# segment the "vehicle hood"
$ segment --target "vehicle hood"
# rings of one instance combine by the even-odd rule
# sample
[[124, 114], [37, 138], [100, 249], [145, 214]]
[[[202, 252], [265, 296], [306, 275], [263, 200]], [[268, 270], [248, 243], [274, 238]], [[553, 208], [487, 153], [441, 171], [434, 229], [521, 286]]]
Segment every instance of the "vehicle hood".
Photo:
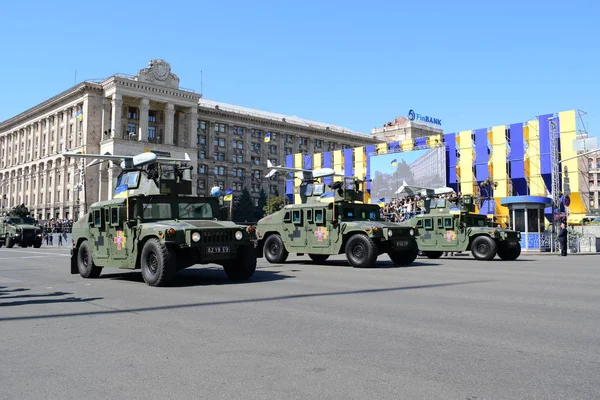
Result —
[[35, 225], [27, 224], [20, 224], [18, 225], [14, 225], [15, 228], [18, 228], [26, 230], [41, 230], [41, 227]]
[[236, 228], [240, 229], [244, 228], [230, 221], [201, 220], [188, 220], [184, 221], [178, 220], [180, 221], [160, 221], [147, 223], [143, 223], [144, 226], [164, 227], [166, 229], [170, 228], [179, 229], [194, 229], [198, 228], [209, 229], [224, 229], [222, 228], [236, 229]]
[[371, 229], [375, 227], [393, 229], [408, 229], [412, 226], [402, 225], [401, 224], [387, 221], [345, 221], [344, 224], [351, 226], [357, 226], [363, 228], [371, 228]]

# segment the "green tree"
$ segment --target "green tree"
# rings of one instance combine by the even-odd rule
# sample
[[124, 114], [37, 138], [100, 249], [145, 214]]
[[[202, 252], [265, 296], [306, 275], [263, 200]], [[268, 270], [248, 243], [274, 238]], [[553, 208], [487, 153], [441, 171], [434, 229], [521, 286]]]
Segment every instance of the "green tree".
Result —
[[268, 215], [280, 210], [285, 206], [285, 198], [283, 197], [272, 197], [268, 199], [266, 204], [263, 209], [264, 213], [264, 215]]
[[263, 188], [262, 187], [259, 193], [258, 204], [255, 210], [255, 217], [257, 222], [260, 219], [264, 216], [264, 211], [263, 211], [267, 202], [267, 196]]
[[255, 222], [255, 208], [251, 197], [249, 192], [246, 187], [243, 187], [242, 193], [236, 206], [233, 212], [233, 216], [232, 220], [236, 222]]

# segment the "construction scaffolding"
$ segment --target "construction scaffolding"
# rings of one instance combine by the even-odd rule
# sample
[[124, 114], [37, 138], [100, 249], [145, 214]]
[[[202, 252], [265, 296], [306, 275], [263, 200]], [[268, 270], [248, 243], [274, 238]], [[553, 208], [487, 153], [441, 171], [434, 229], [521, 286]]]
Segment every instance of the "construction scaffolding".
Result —
[[560, 176], [558, 138], [558, 134], [556, 117], [549, 118], [550, 128], [550, 147], [552, 167], [551, 176], [552, 215], [552, 223], [550, 247], [551, 252], [555, 251], [554, 239], [555, 235], [558, 231], [559, 221], [557, 217], [560, 212]]

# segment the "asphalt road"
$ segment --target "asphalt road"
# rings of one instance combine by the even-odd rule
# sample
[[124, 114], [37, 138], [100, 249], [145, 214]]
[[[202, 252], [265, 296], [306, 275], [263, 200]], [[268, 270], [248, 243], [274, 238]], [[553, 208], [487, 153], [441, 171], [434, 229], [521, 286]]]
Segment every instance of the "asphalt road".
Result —
[[311, 265], [306, 258], [292, 258], [284, 265], [271, 265], [262, 260], [251, 283], [231, 284], [219, 267], [194, 268], [181, 272], [174, 287], [152, 288], [144, 284], [139, 273], [105, 269], [100, 279], [89, 280], [70, 274], [67, 249], [44, 247], [40, 249], [0, 248], [0, 399], [494, 399], [596, 399], [600, 391], [600, 256], [523, 256], [515, 262], [478, 262], [469, 257], [435, 260], [419, 259], [412, 267], [396, 268], [382, 255], [377, 269], [361, 270], [348, 267], [340, 256], [326, 266]]

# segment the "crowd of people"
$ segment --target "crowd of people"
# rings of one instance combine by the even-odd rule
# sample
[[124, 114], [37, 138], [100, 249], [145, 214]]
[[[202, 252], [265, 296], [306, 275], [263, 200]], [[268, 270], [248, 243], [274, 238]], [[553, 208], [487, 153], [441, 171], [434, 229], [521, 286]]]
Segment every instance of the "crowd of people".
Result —
[[[393, 199], [382, 207], [382, 214], [384, 219], [393, 222], [403, 222], [425, 211], [425, 201], [426, 197], [418, 194], [414, 196]], [[455, 199], [460, 196], [460, 192], [459, 194], [445, 194], [436, 196], [436, 198], [451, 199]]]

